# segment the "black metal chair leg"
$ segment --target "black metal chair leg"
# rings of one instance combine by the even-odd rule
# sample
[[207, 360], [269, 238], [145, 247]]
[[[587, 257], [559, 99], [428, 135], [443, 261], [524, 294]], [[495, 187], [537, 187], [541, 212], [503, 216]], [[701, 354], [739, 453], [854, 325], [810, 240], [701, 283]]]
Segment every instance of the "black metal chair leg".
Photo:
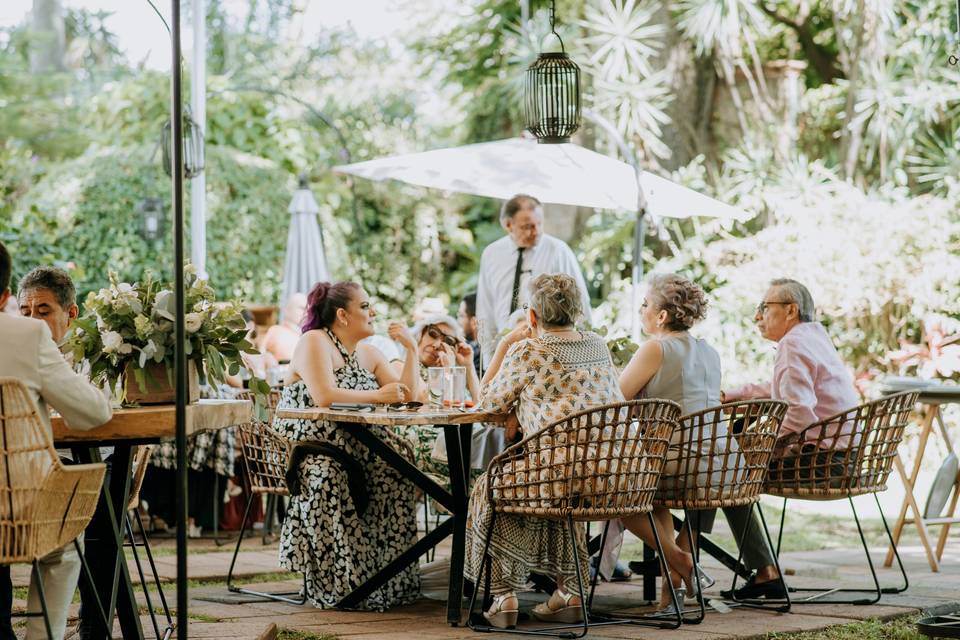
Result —
[[[705, 618], [706, 613], [704, 597], [702, 592], [701, 583], [701, 577], [698, 562], [699, 555], [697, 551], [697, 545], [694, 543], [690, 519], [685, 509], [684, 512], [685, 529], [692, 556], [694, 562], [693, 566], [694, 570], [693, 574], [694, 584], [690, 586], [693, 588], [698, 603], [699, 611], [697, 616], [692, 618], [684, 616], [684, 623], [689, 624], [700, 624]], [[699, 539], [699, 519], [698, 521], [698, 541]]]
[[904, 592], [909, 588], [909, 581], [895, 542], [885, 517], [879, 501], [878, 495], [874, 493], [874, 498], [889, 542], [893, 551], [903, 578], [903, 587], [890, 587], [882, 588], [883, 594], [896, 594]]
[[37, 587], [41, 605], [41, 611], [45, 626], [48, 638], [52, 638], [54, 637], [50, 623], [42, 577], [38, 560], [34, 559], [33, 562], [33, 570], [37, 579]]
[[[598, 560], [597, 569], [591, 580], [591, 586], [589, 598], [587, 604], [588, 609], [592, 607], [596, 586], [600, 578], [600, 567], [608, 536], [610, 521], [608, 520], [605, 524], [603, 531], [601, 535], [600, 549], [598, 553]], [[588, 540], [589, 538], [589, 528], [588, 530]]]
[[[779, 563], [779, 559], [778, 554], [774, 554], [773, 559], [775, 568], [785, 595], [785, 605], [775, 610], [785, 613], [789, 612], [792, 605], [789, 593], [791, 592], [786, 583], [784, 573]], [[763, 531], [768, 545], [772, 548], [772, 540], [770, 534], [762, 508], [758, 501], [755, 505], [760, 518]]]
[[[302, 591], [279, 592], [275, 593], [261, 592], [240, 587], [233, 584], [233, 572], [246, 529], [254, 499], [258, 497], [258, 494], [251, 494], [248, 499], [235, 548], [228, 571], [227, 582], [228, 591], [259, 597], [264, 599], [302, 605], [307, 602], [306, 578], [304, 575], [304, 583]], [[299, 594], [298, 598], [291, 598], [295, 594]]]
[[786, 513], [787, 498], [784, 498], [781, 514], [779, 531], [778, 532], [778, 536], [776, 549], [774, 555], [778, 557], [780, 552], [782, 539], [784, 530], [785, 517]]
[[[789, 589], [786, 584], [784, 576], [779, 564], [778, 554], [774, 553], [773, 557], [774, 565], [779, 576], [778, 580], [784, 588], [785, 599], [736, 599], [736, 583], [737, 577], [735, 573], [731, 590], [733, 594], [732, 601], [738, 605], [758, 609], [780, 612], [784, 613], [790, 611], [791, 603], [789, 595]], [[739, 555], [738, 564], [743, 553], [743, 545], [753, 521], [753, 513], [755, 508], [761, 520], [761, 529], [768, 545], [772, 546], [772, 540], [759, 502], [751, 503], [746, 525], [738, 542]], [[783, 513], [781, 513], [781, 523], [783, 517]]]
[[848, 500], [850, 504], [858, 531], [871, 573], [875, 587], [875, 598], [868, 600], [864, 600], [861, 604], [874, 604], [880, 600], [882, 593], [879, 581], [869, 550], [868, 544], [865, 538], [862, 528], [852, 497], [848, 496]]
[[93, 597], [94, 603], [84, 602], [84, 607], [95, 605], [95, 611], [101, 628], [108, 637], [111, 633], [107, 616], [101, 600], [96, 588], [91, 571], [77, 539], [72, 542], [80, 560], [82, 576], [86, 580], [89, 587], [89, 592]]
[[589, 614], [587, 608], [587, 603], [585, 586], [582, 573], [582, 569], [580, 559], [580, 554], [577, 542], [577, 535], [575, 523], [572, 515], [568, 515], [568, 531], [573, 549], [573, 555], [577, 581], [578, 592], [577, 594], [580, 600], [582, 619], [582, 632], [572, 636], [566, 636], [564, 637], [580, 638], [586, 635], [589, 630]]
[[143, 589], [146, 604], [155, 633], [157, 639], [161, 640], [163, 636], [160, 631], [150, 592], [137, 548], [137, 544], [130, 517], [128, 512], [125, 518], [125, 529], [129, 538], [135, 564], [140, 582]]
[[[143, 546], [153, 577], [166, 621], [166, 626], [162, 635], [157, 635], [163, 640], [167, 640], [172, 634], [175, 629], [175, 624], [163, 590], [160, 578], [149, 543], [141, 516], [138, 511], [134, 510], [134, 514], [143, 542]], [[141, 583], [144, 587], [145, 594], [149, 592], [141, 577]]]
[[496, 521], [496, 512], [492, 512], [491, 518], [484, 544], [484, 548], [470, 601], [467, 613], [467, 626], [476, 631], [490, 631], [495, 629], [491, 626], [474, 624], [473, 619], [474, 608], [480, 588], [481, 580], [483, 576], [485, 566], [487, 569], [487, 575], [486, 592], [481, 604], [482, 608], [489, 606], [488, 601], [490, 597], [490, 578], [492, 571], [488, 566], [489, 556], [489, 550], [491, 542], [494, 525]]

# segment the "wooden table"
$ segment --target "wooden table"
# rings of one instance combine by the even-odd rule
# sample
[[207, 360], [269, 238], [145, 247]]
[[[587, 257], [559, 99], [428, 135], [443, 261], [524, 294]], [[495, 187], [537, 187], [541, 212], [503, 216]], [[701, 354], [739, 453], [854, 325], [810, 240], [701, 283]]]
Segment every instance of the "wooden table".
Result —
[[[109, 483], [104, 485], [96, 512], [87, 530], [103, 533], [97, 545], [88, 544], [85, 553], [96, 587], [107, 612], [109, 625], [112, 629], [114, 611], [119, 621], [123, 638], [142, 640], [143, 634], [133, 587], [123, 553], [124, 520], [130, 492], [132, 450], [135, 445], [158, 442], [162, 437], [175, 437], [175, 408], [173, 404], [114, 410], [112, 419], [104, 425], [88, 431], [71, 431], [60, 416], [51, 419], [56, 447], [72, 449], [76, 462], [100, 462], [99, 446], [115, 446]], [[213, 430], [247, 422], [252, 418], [252, 403], [245, 400], [202, 400], [186, 407], [187, 436], [206, 430]], [[98, 630], [97, 640], [108, 637]]]
[[[893, 532], [894, 544], [898, 543], [906, 524], [913, 523], [917, 528], [921, 543], [925, 550], [930, 568], [934, 572], [938, 572], [950, 525], [960, 523], [960, 516], [956, 515], [960, 490], [960, 473], [954, 480], [952, 495], [944, 517], [924, 518], [915, 493], [915, 486], [929, 438], [934, 432], [934, 422], [938, 427], [948, 453], [955, 451], [941, 414], [940, 408], [943, 404], [960, 403], [960, 387], [950, 387], [933, 383], [920, 384], [891, 384], [884, 388], [883, 393], [893, 393], [910, 389], [921, 391], [917, 402], [923, 407], [917, 451], [911, 472], [908, 477], [899, 451], [893, 461], [904, 485], [905, 495]], [[928, 526], [942, 526], [935, 551], [931, 544]], [[894, 558], [894, 550], [891, 544], [883, 566], [890, 567]], [[912, 517], [907, 517], [908, 510], [912, 513]]]
[[[465, 538], [469, 493], [472, 424], [483, 422], [503, 422], [507, 415], [472, 411], [440, 411], [425, 407], [418, 411], [389, 411], [384, 408], [366, 412], [333, 410], [326, 408], [292, 409], [277, 409], [276, 416], [280, 418], [315, 420], [321, 419], [341, 423], [354, 437], [427, 494], [449, 510], [453, 516], [434, 529], [337, 603], [339, 608], [353, 608], [448, 536], [453, 536], [448, 595], [447, 622], [456, 627], [460, 622], [463, 591], [463, 573], [465, 557]], [[432, 425], [443, 430], [446, 442], [451, 492], [438, 485], [363, 425], [401, 426]]]

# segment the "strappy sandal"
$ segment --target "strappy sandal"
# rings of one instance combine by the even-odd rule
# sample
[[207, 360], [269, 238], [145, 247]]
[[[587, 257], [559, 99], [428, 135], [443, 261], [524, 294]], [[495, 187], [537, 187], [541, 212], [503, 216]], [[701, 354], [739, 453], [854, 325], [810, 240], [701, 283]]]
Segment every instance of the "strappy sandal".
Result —
[[[495, 595], [490, 609], [483, 612], [483, 616], [491, 626], [503, 629], [512, 629], [516, 626], [519, 612], [516, 597], [514, 593], [510, 592], [505, 594]], [[505, 609], [503, 604], [511, 598], [515, 599], [513, 608]]]
[[561, 598], [564, 605], [557, 609], [550, 608], [549, 601], [536, 605], [532, 610], [533, 616], [539, 620], [545, 622], [578, 623], [583, 621], [583, 611], [580, 602], [571, 606], [570, 601], [576, 594], [568, 593], [558, 589], [553, 593]]

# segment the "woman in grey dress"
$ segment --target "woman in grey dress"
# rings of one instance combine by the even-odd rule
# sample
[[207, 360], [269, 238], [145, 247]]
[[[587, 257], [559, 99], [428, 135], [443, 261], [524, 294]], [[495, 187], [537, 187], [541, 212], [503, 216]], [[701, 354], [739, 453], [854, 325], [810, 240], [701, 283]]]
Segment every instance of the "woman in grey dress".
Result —
[[[684, 415], [700, 411], [721, 404], [721, 365], [718, 352], [704, 340], [693, 336], [687, 331], [706, 315], [707, 298], [700, 286], [677, 274], [657, 274], [649, 277], [647, 293], [640, 312], [643, 329], [650, 339], [641, 345], [620, 377], [621, 390], [626, 398], [644, 397], [668, 399], [680, 403]], [[668, 562], [673, 569], [673, 584], [680, 587], [682, 579], [693, 592], [698, 587], [709, 588], [714, 581], [701, 572], [700, 585], [692, 585], [693, 558], [687, 536], [682, 531], [674, 541], [672, 517], [668, 509], [659, 507], [653, 511]], [[660, 489], [669, 490], [676, 481], [682, 436], [680, 429], [673, 434], [660, 482]], [[744, 549], [747, 564], [772, 562], [772, 553], [761, 536]], [[695, 535], [712, 531], [715, 509], [690, 512]], [[624, 520], [624, 525], [643, 539], [652, 541], [653, 537], [647, 518], [637, 517]], [[724, 508], [727, 518], [735, 531], [741, 531], [750, 513], [749, 507]], [[670, 603], [670, 594], [665, 583], [660, 602], [664, 606]], [[698, 461], [698, 469], [705, 474], [710, 460], [705, 456]], [[705, 437], [723, 438], [725, 433], [711, 434], [704, 433]], [[751, 528], [759, 533], [761, 528], [757, 525]]]
[[[417, 538], [415, 488], [397, 472], [351, 436], [349, 432], [334, 422], [277, 418], [273, 427], [291, 440], [322, 442], [332, 455], [309, 455], [298, 465], [300, 492], [291, 498], [281, 535], [280, 558], [282, 566], [304, 574], [308, 599], [319, 608], [333, 608], [345, 596], [401, 554]], [[376, 347], [359, 342], [373, 333], [374, 312], [366, 293], [356, 282], [318, 283], [309, 296], [307, 317], [290, 365], [290, 372], [277, 409], [327, 406], [334, 402], [386, 403], [411, 399], [410, 389], [415, 387], [419, 358], [410, 358], [399, 377]], [[361, 609], [382, 610], [417, 600], [420, 586], [418, 568], [415, 562], [357, 606]], [[348, 459], [360, 463], [367, 488], [366, 500], [355, 501], [343, 462]], [[397, 435], [386, 427], [366, 426], [382, 440], [394, 444], [402, 454], [405, 449]], [[415, 354], [417, 346], [402, 328], [391, 326], [391, 334]]]

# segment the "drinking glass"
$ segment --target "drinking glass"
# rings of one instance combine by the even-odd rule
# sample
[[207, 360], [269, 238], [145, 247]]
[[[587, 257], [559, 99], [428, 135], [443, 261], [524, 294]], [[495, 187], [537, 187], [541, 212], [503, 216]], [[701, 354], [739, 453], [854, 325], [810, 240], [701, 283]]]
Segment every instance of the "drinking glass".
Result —
[[430, 367], [427, 371], [427, 376], [429, 403], [431, 407], [439, 407], [443, 406], [444, 378], [444, 369], [441, 367]]
[[465, 397], [466, 367], [458, 366], [453, 367], [449, 367], [444, 370], [443, 405], [446, 408], [460, 409], [464, 408]]

